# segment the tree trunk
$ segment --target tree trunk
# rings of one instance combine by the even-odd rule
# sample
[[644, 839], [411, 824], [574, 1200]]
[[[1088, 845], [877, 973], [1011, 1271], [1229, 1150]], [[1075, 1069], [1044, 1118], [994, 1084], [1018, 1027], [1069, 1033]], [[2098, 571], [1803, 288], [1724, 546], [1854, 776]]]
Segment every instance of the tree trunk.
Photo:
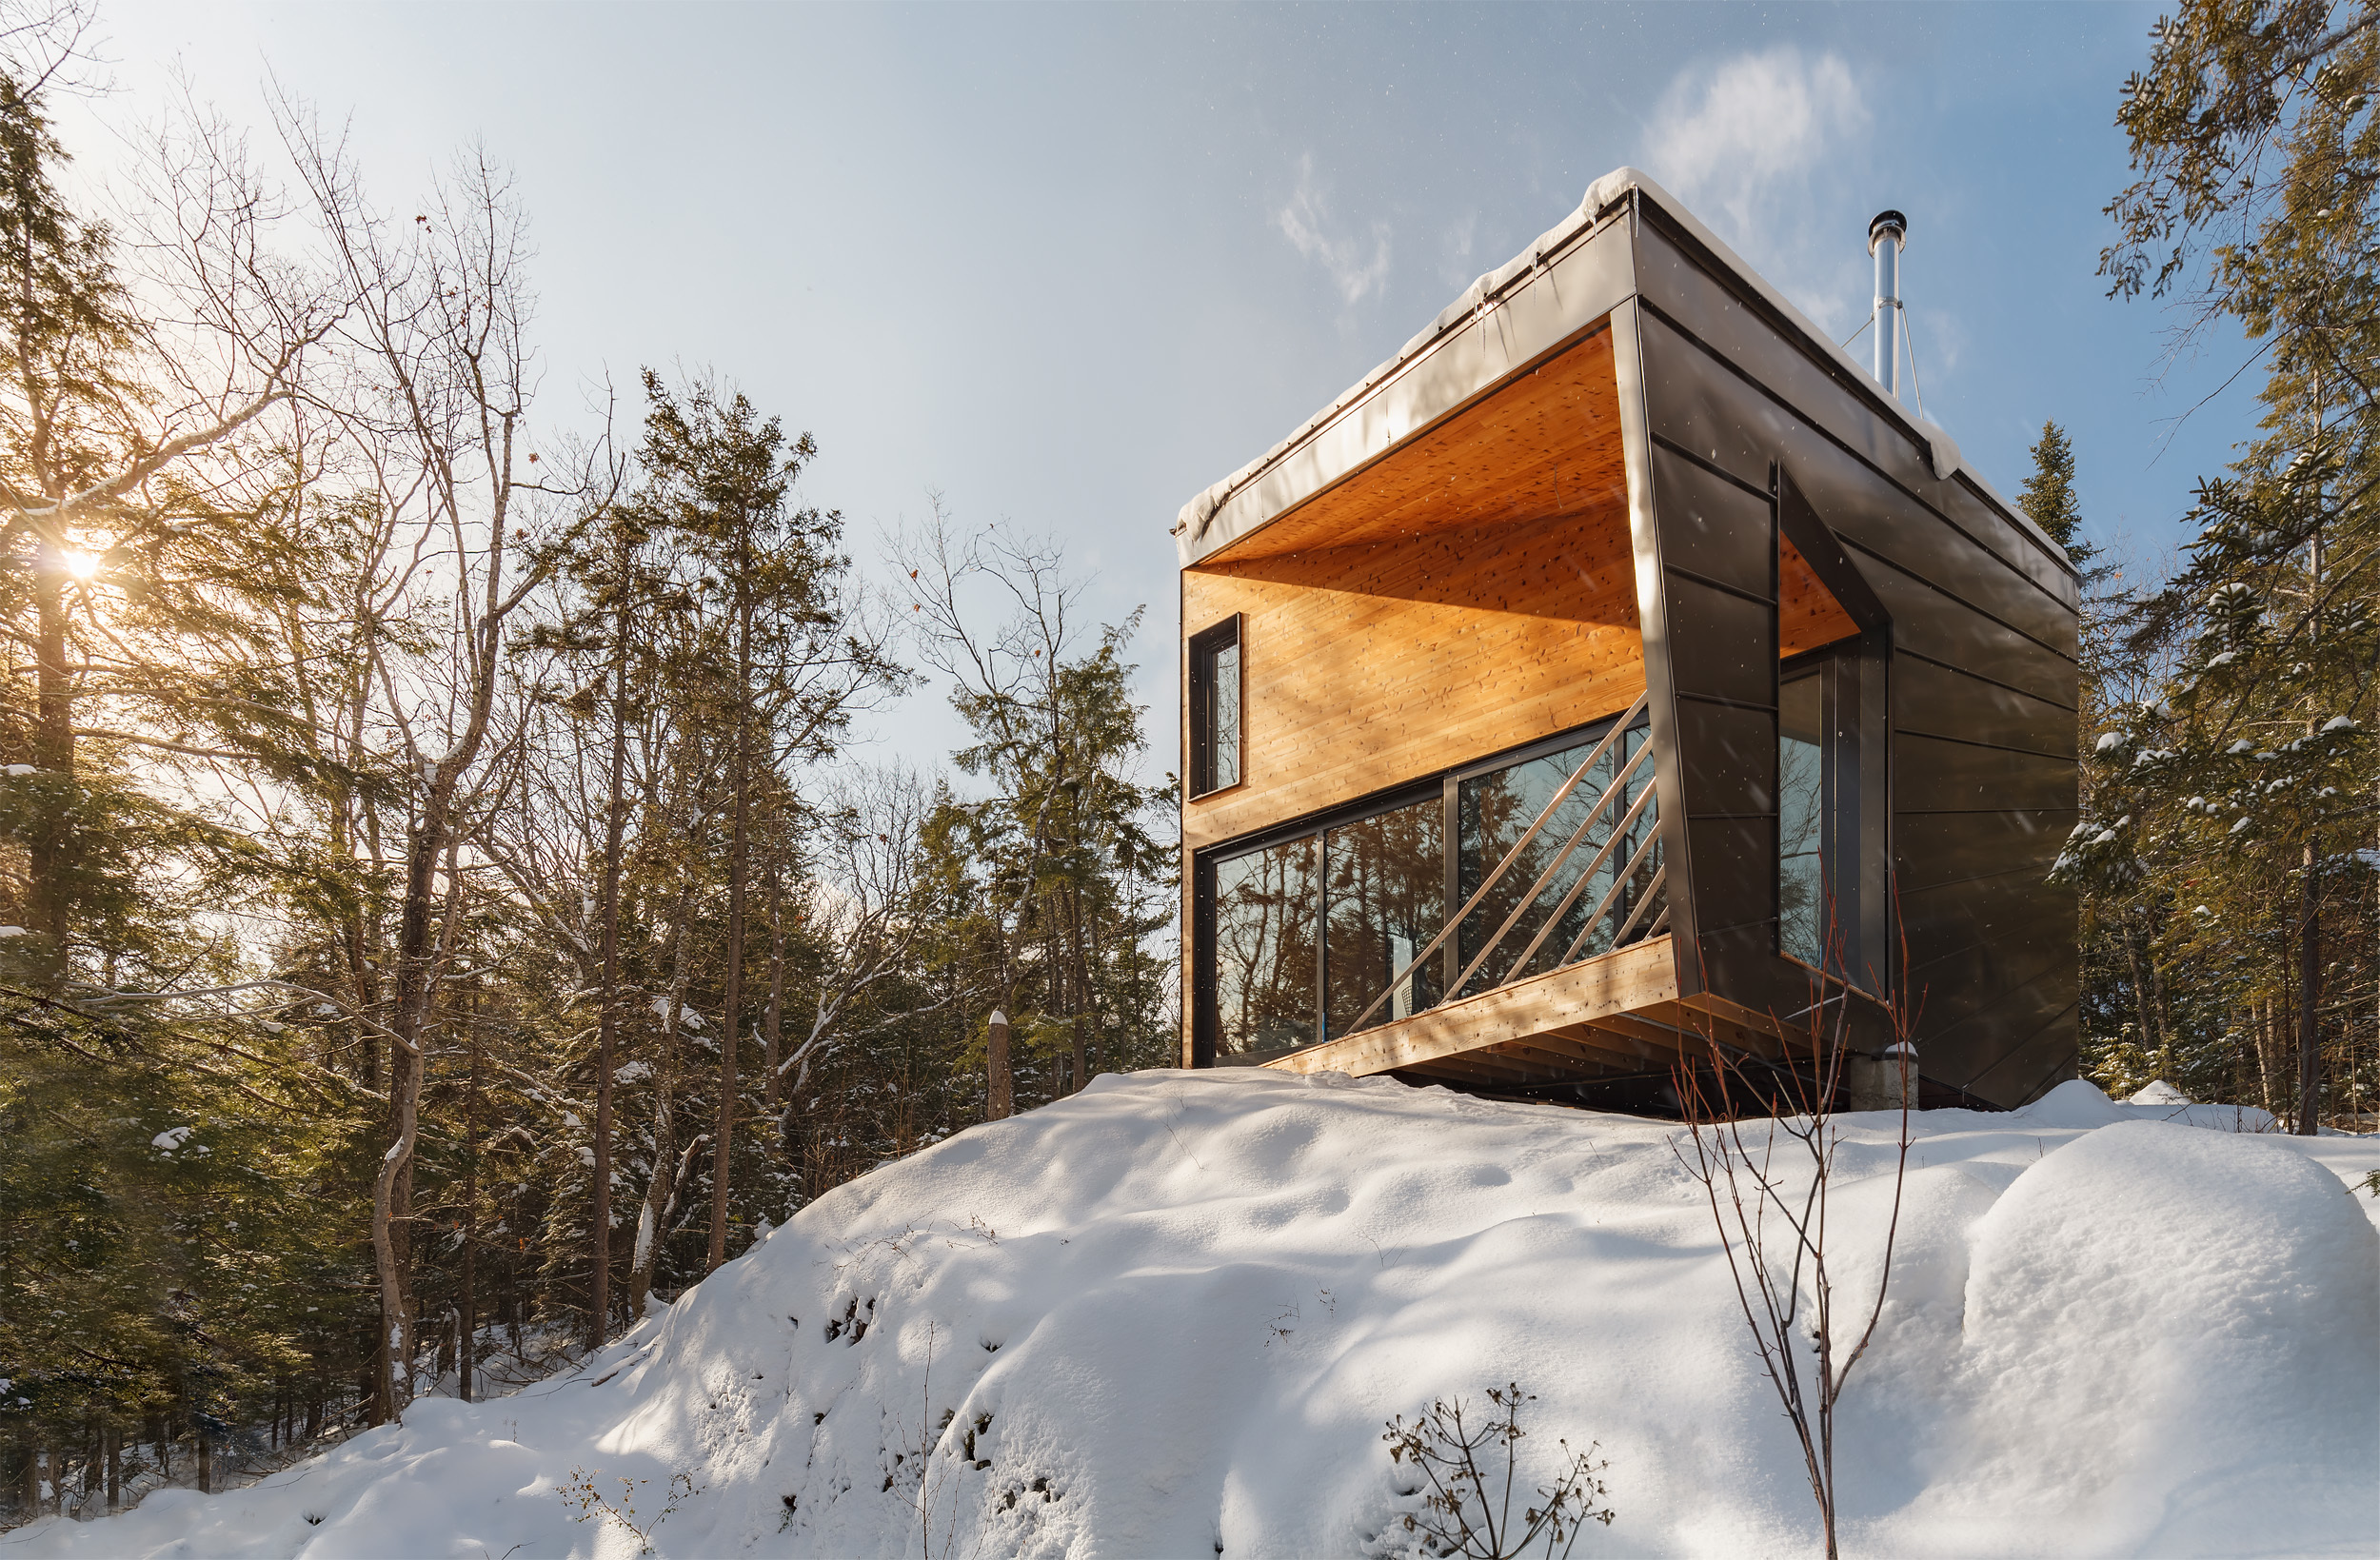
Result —
[[2120, 938], [2127, 959], [2135, 999], [2135, 1011], [2141, 1028], [2144, 1049], [2153, 1054], [2160, 1050], [2157, 1023], [2133, 931], [2129, 918], [2119, 920]]
[[[406, 894], [397, 950], [397, 998], [392, 1026], [389, 1109], [390, 1143], [374, 1182], [372, 1232], [376, 1272], [382, 1297], [381, 1379], [376, 1394], [385, 1406], [380, 1422], [400, 1416], [410, 1392], [412, 1364], [418, 1353], [410, 1278], [410, 1203], [412, 1156], [417, 1135], [423, 1076], [422, 1041], [434, 973], [431, 894], [439, 859], [448, 846], [446, 821], [453, 793], [453, 773], [442, 765], [408, 840]], [[401, 1394], [397, 1380], [400, 1359], [406, 1381]]]
[[[459, 1398], [466, 1403], [473, 1400], [477, 1168], [480, 1147], [478, 1118], [480, 1081], [480, 1037], [477, 1022], [470, 1023], [468, 1032], [469, 1056], [465, 1115], [466, 1158], [461, 1237], [460, 1307], [457, 1344]], [[475, 1019], [477, 1003], [473, 1001], [471, 1017]]]
[[602, 976], [594, 1141], [590, 1322], [589, 1347], [600, 1347], [607, 1333], [610, 1307], [612, 1100], [619, 995], [619, 899], [626, 802], [624, 785], [627, 745], [628, 668], [625, 648], [629, 625], [625, 570], [617, 587], [624, 593], [615, 615], [612, 717], [613, 722], [601, 914]]
[[2285, 1114], [2282, 1094], [2282, 1069], [2280, 1063], [2280, 1010], [2277, 998], [2267, 998], [2263, 1002], [2251, 1004], [2259, 1089], [2264, 1109], [2278, 1121]]
[[[768, 920], [770, 936], [769, 990], [764, 1024], [764, 1100], [765, 1117], [773, 1119], [777, 1116], [782, 1084], [778, 1073], [782, 1048], [782, 1021], [784, 972], [784, 939], [782, 917], [783, 901], [783, 862], [772, 857], [768, 906]], [[778, 850], [782, 852], [783, 840], [778, 840]]]
[[33, 583], [37, 613], [36, 669], [37, 713], [32, 757], [44, 787], [28, 844], [30, 930], [37, 934], [37, 977], [53, 989], [65, 977], [70, 895], [67, 880], [72, 859], [71, 791], [74, 784], [75, 750], [71, 718], [72, 676], [68, 663], [65, 550], [48, 536], [38, 542]]
[[2311, 839], [2305, 848], [2302, 865], [2300, 923], [2298, 928], [2299, 979], [2298, 1017], [2298, 1096], [2295, 1130], [2301, 1135], [2315, 1135], [2318, 1130], [2323, 1074], [2320, 1056], [2319, 1009], [2322, 980], [2320, 958], [2320, 859], [2315, 843]]
[[737, 581], [738, 636], [731, 840], [728, 867], [729, 898], [718, 1106], [714, 1132], [711, 1219], [705, 1273], [716, 1270], [725, 1259], [731, 1185], [731, 1137], [737, 1101], [737, 1054], [740, 1048], [750, 777], [750, 560], [747, 535], [740, 540]]
[[687, 931], [691, 889], [683, 880], [671, 926], [673, 970], [665, 1008], [662, 1065], [655, 1077], [656, 1113], [650, 1171], [631, 1256], [629, 1306], [631, 1323], [644, 1315], [665, 1233], [663, 1224], [673, 1184], [677, 1153], [674, 1114], [675, 1065], [688, 976]]
[[1009, 1023], [1003, 1011], [995, 1010], [990, 1019], [987, 1037], [987, 1119], [998, 1120], [1007, 1118], [1013, 1112], [1012, 1082], [1009, 1053], [1010, 1041]]

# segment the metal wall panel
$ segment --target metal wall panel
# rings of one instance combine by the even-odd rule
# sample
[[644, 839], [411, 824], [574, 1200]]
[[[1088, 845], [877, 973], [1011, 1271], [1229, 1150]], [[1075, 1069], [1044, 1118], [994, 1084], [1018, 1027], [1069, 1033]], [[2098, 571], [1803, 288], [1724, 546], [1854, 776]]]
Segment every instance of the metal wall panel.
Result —
[[1946, 884], [1971, 881], [2032, 864], [2047, 872], [2078, 819], [2074, 811], [2003, 811], [1992, 813], [1900, 813], [1895, 818], [1895, 878], [1903, 896]]
[[[1973, 1027], [1977, 1014], [1990, 1015], [2005, 1005], [2005, 998], [1973, 1014], [1959, 1014], [1952, 997], [1962, 991], [1988, 990], [2003, 994], [2022, 991], [2036, 981], [2050, 980], [2044, 992], [2062, 990], [2072, 996], [2072, 976], [2060, 973], [2061, 966], [2073, 964], [2073, 954], [2041, 949], [2000, 951], [1981, 947], [1912, 972], [1909, 990], [1918, 1012], [1917, 1041], [1927, 1057], [1920, 1067], [1929, 1076], [1948, 1077], [1935, 1062], [1961, 1056], [1969, 1082], [1981, 1067], [1978, 1037], [1987, 1032], [2005, 1035], [2008, 1025], [2000, 1018], [1982, 1028]], [[1946, 1014], [1962, 1020], [1955, 1024], [1944, 1022]]]
[[2021, 1040], [1977, 1073], [1965, 1086], [1980, 1097], [2013, 1108], [2032, 1102], [2056, 1084], [2077, 1076], [2078, 1045], [2078, 1005], [2071, 1001]]
[[1902, 898], [1902, 917], [1909, 932], [1909, 974], [1914, 977], [1954, 964], [1997, 972], [1990, 985], [1993, 989], [2025, 983], [2046, 969], [2052, 956], [2074, 958], [2076, 901], [2072, 893], [2042, 880], [2036, 869], [2025, 868], [1995, 877], [1956, 883]]
[[1899, 732], [1958, 738], [1986, 744], [2072, 759], [2076, 755], [2076, 716], [2073, 710], [1912, 654], [1903, 654], [1896, 662], [1893, 695], [1894, 729]]
[[1846, 381], [1838, 367], [1817, 362], [1788, 334], [1775, 329], [1724, 280], [1685, 255], [1676, 235], [1657, 220], [1638, 226], [1637, 242], [1639, 288], [1647, 306], [1709, 346], [1720, 358], [1788, 404], [1815, 429], [1950, 520], [2010, 568], [2071, 609], [2079, 598], [2069, 563], [2044, 539], [1995, 512], [1981, 497], [1958, 482], [1937, 479], [1924, 451], [1907, 432], [1868, 404], [1881, 398], [1873, 383]]
[[1672, 621], [1692, 625], [1692, 630], [1674, 639], [1671, 648], [1674, 685], [1680, 696], [1699, 695], [1763, 706], [1774, 706], [1777, 658], [1775, 602], [1755, 601], [1703, 583], [1673, 567], [1665, 571]]
[[1653, 452], [1654, 489], [1665, 534], [1676, 554], [1664, 560], [1672, 566], [1688, 566], [1702, 577], [1763, 599], [1774, 600], [1776, 563], [1770, 524], [1771, 501], [1656, 444]]
[[1774, 815], [1776, 750], [1775, 711], [1736, 707], [1681, 696], [1676, 701], [1676, 727], [1686, 811], [1689, 817], [1707, 816]]
[[[2071, 633], [2075, 624], [2079, 606], [2079, 585], [2075, 577], [2061, 565], [2042, 559], [2030, 543], [2018, 548], [2015, 528], [1975, 492], [1962, 484], [1946, 484], [1936, 503], [1948, 521], [2005, 561], [2014, 561], [2018, 569], [2062, 609], [2047, 622], [2054, 628], [2061, 624]], [[2053, 644], [2070, 657], [2077, 653], [2077, 642], [2070, 637], [2060, 643], [2053, 638]], [[2026, 560], [2037, 560], [2037, 568], [2026, 568]]]
[[[1714, 485], [1704, 462], [1753, 486], [1777, 468], [1803, 532], [1849, 581], [1835, 589], [1858, 618], [1890, 621], [1890, 643], [1879, 642], [1861, 778], [1863, 792], [1891, 793], [1861, 849], [1894, 864], [1911, 937], [1912, 976], [1934, 983], [1921, 1019], [1926, 1075], [1960, 1086], [2017, 1039], [2039, 1032], [2073, 986], [2070, 898], [2040, 882], [2074, 816], [2072, 573], [1963, 484], [1934, 479], [1921, 448], [1720, 287], [1676, 271], [1656, 282], [1660, 246], [1651, 244], [1637, 317], [1647, 421], [1658, 447], [1656, 501], [1670, 483]], [[1677, 578], [1681, 535], [1664, 512], [1661, 531], [1682, 775], [1694, 844], [1699, 958], [1714, 990], [1755, 1008], [1784, 998], [1809, 977], [1775, 952], [1774, 798], [1750, 794], [1736, 769], [1775, 741], [1765, 711], [1727, 710], [1685, 696], [1701, 691], [1751, 702], [1732, 689], [1750, 659], [1724, 642], [1748, 638], [1736, 597]], [[1925, 701], [1922, 729], [1878, 741], [1893, 710]], [[1732, 585], [1747, 583], [1746, 547], [1701, 572]], [[1861, 946], [1896, 944], [1889, 926], [1867, 927], [1863, 893]], [[1685, 330], [1661, 316], [1661, 303], [1700, 311]], [[1723, 643], [1700, 642], [1707, 622]]]
[[[1700, 955], [1712, 990], [1757, 1014], [1767, 1015], [1796, 1034], [1807, 1034], [1809, 1008], [1814, 998], [1815, 971], [1775, 952], [1775, 923], [1762, 922], [1718, 931], [1703, 938]], [[1888, 1016], [1880, 1005], [1858, 997], [1830, 1013], [1828, 1031], [1834, 1033], [1833, 1017], [1842, 1015], [1848, 1042], [1854, 1051], [1878, 1052], [1894, 1038]]]
[[2073, 608], [1914, 498], [1911, 493], [1853, 455], [1714, 358], [1709, 350], [1649, 310], [1642, 313], [1646, 361], [1655, 366], [1647, 384], [1649, 414], [1656, 434], [1753, 485], [1765, 487], [1769, 462], [1782, 457], [1812, 505], [1839, 535], [2048, 646], [2073, 642]]
[[1946, 593], [1862, 551], [1853, 555], [1894, 622], [1896, 643], [1936, 662], [1968, 667], [1976, 675], [2021, 690], [2048, 703], [2071, 704], [2076, 696], [2077, 674], [2073, 664], [2041, 643], [2019, 636]]
[[[2079, 973], [2070, 964], [2044, 970], [2031, 979], [2012, 986], [1952, 1023], [1929, 1022], [1919, 1043], [1926, 1073], [1972, 1089], [1992, 1076], [1993, 1070], [2035, 1037], [2076, 1001]], [[2000, 1093], [1977, 1089], [1997, 1103], [2010, 1103]], [[1955, 1064], [1946, 1073], [1934, 1072], [1935, 1060]]]
[[1775, 918], [1776, 867], [1774, 820], [1771, 817], [1727, 818], [1703, 816], [1694, 819], [1697, 881], [1706, 937], [1734, 926], [1751, 924], [1773, 925]]
[[1661, 845], [1678, 992], [1685, 996], [1704, 991], [1701, 961], [1692, 957], [1699, 924], [1693, 841], [1689, 828], [1687, 783], [1673, 668], [1674, 629], [1662, 560], [1662, 542], [1656, 494], [1656, 465], [1644, 387], [1646, 371], [1637, 306], [1633, 297], [1613, 308], [1611, 322], [1634, 562]]
[[2034, 810], [2072, 810], [2077, 805], [2077, 774], [2074, 760], [1910, 733], [1895, 734], [1894, 795], [1900, 810], [1914, 812]]

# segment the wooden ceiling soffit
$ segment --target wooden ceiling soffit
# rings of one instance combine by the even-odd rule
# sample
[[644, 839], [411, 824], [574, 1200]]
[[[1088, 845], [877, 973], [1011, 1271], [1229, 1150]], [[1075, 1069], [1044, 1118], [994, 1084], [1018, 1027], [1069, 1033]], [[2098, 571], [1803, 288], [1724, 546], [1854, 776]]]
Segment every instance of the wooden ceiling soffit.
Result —
[[1627, 500], [1611, 333], [1605, 326], [1240, 540], [1200, 561], [1205, 565], [1397, 539], [1450, 528], [1474, 527], [1623, 508]]
[[1778, 643], [1780, 660], [1855, 636], [1860, 630], [1857, 622], [1835, 596], [1795, 544], [1780, 533], [1778, 583]]

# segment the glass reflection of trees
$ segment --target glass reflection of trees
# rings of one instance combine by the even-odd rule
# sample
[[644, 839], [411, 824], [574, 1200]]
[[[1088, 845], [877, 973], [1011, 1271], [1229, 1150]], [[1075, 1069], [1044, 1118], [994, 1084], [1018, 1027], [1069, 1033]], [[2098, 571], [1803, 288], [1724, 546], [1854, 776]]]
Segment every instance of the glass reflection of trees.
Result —
[[[1518, 957], [1567, 896], [1571, 898], [1558, 922], [1517, 977], [1536, 975], [1557, 967], [1628, 861], [1655, 827], [1655, 809], [1650, 807], [1575, 898], [1569, 894], [1634, 801], [1654, 782], [1650, 761], [1632, 775], [1626, 796], [1601, 810], [1580, 842], [1463, 990], [1466, 997], [1501, 983]], [[1460, 887], [1466, 902], [1595, 745], [1592, 741], [1462, 781], [1459, 800]], [[1517, 906], [1649, 736], [1649, 727], [1638, 726], [1615, 742], [1464, 922], [1458, 938], [1466, 967]], [[1608, 951], [1616, 929], [1626, 922], [1658, 864], [1656, 852], [1577, 952], [1580, 958]]]
[[[1359, 819], [1220, 860], [1213, 868], [1212, 978], [1219, 1056], [1276, 1053], [1345, 1034], [1387, 989], [1365, 1027], [1412, 1017], [1442, 1000], [1448, 969], [1437, 955], [1388, 990], [1395, 975], [1438, 935], [1449, 911], [1443, 795], [1431, 795]], [[1466, 899], [1601, 738], [1459, 783], [1459, 885]], [[1465, 922], [1458, 939], [1467, 964], [1650, 738], [1640, 725], [1616, 742]], [[1598, 926], [1581, 940], [1587, 919], [1656, 824], [1650, 807], [1572, 900], [1521, 974], [1555, 969], [1576, 942], [1579, 958], [1609, 951], [1615, 932], [1633, 915], [1659, 862], [1650, 857]], [[1625, 796], [1600, 810], [1584, 839], [1468, 987], [1474, 993], [1497, 984], [1598, 853], [1623, 814], [1654, 782], [1649, 762], [1633, 775]]]
[[1215, 867], [1214, 961], [1219, 1056], [1284, 1050], [1315, 1041], [1315, 980], [1317, 961], [1318, 839], [1310, 837], [1223, 860]]
[[1821, 917], [1823, 912], [1822, 833], [1825, 801], [1823, 765], [1824, 704], [1821, 678], [1812, 673], [1780, 684], [1778, 777], [1778, 863], [1779, 951], [1815, 966], [1823, 963]]
[[[1431, 798], [1327, 831], [1326, 876], [1329, 899], [1326, 950], [1327, 1022], [1330, 1037], [1344, 1034], [1392, 979], [1438, 932], [1445, 919], [1442, 800]], [[1371, 1018], [1373, 1024], [1407, 1017], [1435, 1004], [1439, 995], [1436, 970], [1427, 964], [1408, 975]]]

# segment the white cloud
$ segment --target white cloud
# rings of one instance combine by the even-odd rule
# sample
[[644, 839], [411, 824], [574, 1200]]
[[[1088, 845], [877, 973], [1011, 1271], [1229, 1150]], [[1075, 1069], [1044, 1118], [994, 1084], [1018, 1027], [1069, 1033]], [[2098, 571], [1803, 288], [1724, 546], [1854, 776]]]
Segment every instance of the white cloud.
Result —
[[1854, 73], [1842, 57], [1831, 51], [1812, 57], [1791, 45], [1688, 67], [1667, 88], [1646, 127], [1641, 161], [1739, 252], [1829, 324], [1854, 324], [1868, 311], [1862, 283], [1865, 233], [1814, 232], [1813, 214], [1834, 204], [1820, 199], [1821, 186], [1838, 187], [1849, 164], [1865, 164], [1857, 140], [1873, 122]]
[[1341, 227], [1334, 219], [1327, 197], [1315, 179], [1311, 153], [1299, 158], [1298, 183], [1290, 201], [1276, 212], [1274, 221], [1302, 257], [1319, 264], [1343, 301], [1350, 306], [1384, 290], [1390, 267], [1390, 230], [1386, 223], [1377, 221], [1361, 235]]

